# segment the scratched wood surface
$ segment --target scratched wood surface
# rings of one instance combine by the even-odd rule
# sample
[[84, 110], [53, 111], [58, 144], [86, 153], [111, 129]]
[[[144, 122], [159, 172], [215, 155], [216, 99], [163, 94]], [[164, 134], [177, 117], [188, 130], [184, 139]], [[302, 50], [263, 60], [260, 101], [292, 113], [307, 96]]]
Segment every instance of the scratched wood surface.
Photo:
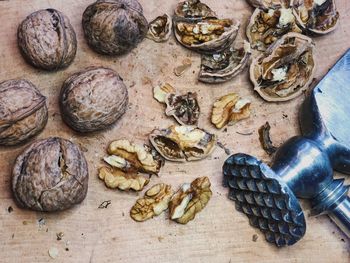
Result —
[[[257, 129], [267, 120], [271, 123], [273, 140], [277, 146], [290, 137], [299, 133], [297, 119], [298, 108], [304, 96], [287, 103], [271, 104], [265, 102], [254, 93], [248, 79], [247, 70], [233, 80], [221, 85], [212, 86], [199, 83], [196, 79], [199, 68], [200, 59], [198, 55], [179, 46], [173, 38], [161, 45], [146, 39], [130, 54], [120, 57], [105, 57], [92, 52], [84, 40], [81, 25], [81, 17], [84, 10], [91, 1], [87, 0], [64, 1], [58, 0], [0, 1], [0, 81], [13, 78], [25, 78], [35, 83], [48, 99], [49, 121], [44, 132], [37, 137], [61, 136], [81, 145], [88, 161], [90, 173], [88, 196], [83, 203], [65, 212], [48, 214], [19, 209], [13, 201], [10, 189], [11, 171], [15, 158], [26, 146], [0, 149], [0, 262], [233, 262], [349, 262], [349, 240], [324, 216], [314, 218], [308, 217], [308, 205], [304, 204], [307, 223], [307, 231], [304, 238], [292, 247], [279, 249], [265, 242], [263, 235], [249, 225], [246, 216], [234, 210], [234, 203], [227, 199], [227, 190], [222, 187], [221, 167], [227, 156], [222, 149], [217, 148], [209, 159], [203, 161], [178, 165], [167, 162], [159, 178], [152, 178], [151, 184], [162, 182], [170, 183], [175, 188], [200, 176], [208, 176], [212, 183], [213, 196], [208, 205], [194, 220], [185, 226], [169, 221], [166, 214], [143, 223], [135, 223], [129, 216], [129, 211], [139, 194], [108, 190], [97, 177], [97, 171], [109, 141], [121, 138], [133, 139], [138, 142], [144, 142], [149, 132], [156, 127], [164, 128], [174, 122], [163, 115], [164, 108], [152, 98], [152, 87], [160, 82], [167, 81], [182, 91], [196, 91], [199, 95], [202, 112], [199, 125], [218, 134], [220, 140], [233, 152], [244, 152], [252, 154], [266, 161], [270, 160], [261, 148], [258, 141]], [[83, 136], [73, 132], [62, 121], [59, 113], [57, 99], [62, 82], [75, 71], [94, 65], [101, 65], [113, 68], [123, 77], [130, 93], [129, 110], [113, 129], [90, 136]], [[35, 69], [25, 63], [18, 50], [16, 43], [16, 30], [18, 25], [27, 15], [36, 10], [50, 7], [63, 11], [70, 19], [78, 38], [78, 51], [74, 64], [62, 71], [50, 73]], [[323, 37], [315, 38], [317, 72], [315, 77], [320, 78], [350, 45], [350, 2], [346, 0], [336, 0], [341, 18], [339, 27], [335, 32]], [[253, 100], [253, 113], [251, 118], [223, 131], [216, 131], [208, 121], [212, 104], [216, 98], [232, 91]], [[206, 2], [223, 17], [234, 17], [242, 22], [241, 33], [237, 40], [238, 45], [242, 40], [243, 33], [253, 9], [243, 0], [231, 0], [223, 1], [207, 0]], [[145, 16], [150, 19], [164, 12], [171, 13], [177, 1], [142, 0]], [[174, 67], [180, 65], [184, 58], [190, 58], [193, 62], [192, 68], [179, 78], [173, 74]], [[48, 249], [55, 246], [60, 252], [55, 261], [48, 256]], [[106, 209], [97, 209], [104, 200], [111, 200], [111, 205]], [[65, 234], [59, 242], [55, 235], [61, 231]], [[253, 133], [249, 136], [240, 135], [236, 132]], [[259, 235], [256, 242], [251, 241], [254, 234]], [[13, 212], [7, 211], [11, 205]]]

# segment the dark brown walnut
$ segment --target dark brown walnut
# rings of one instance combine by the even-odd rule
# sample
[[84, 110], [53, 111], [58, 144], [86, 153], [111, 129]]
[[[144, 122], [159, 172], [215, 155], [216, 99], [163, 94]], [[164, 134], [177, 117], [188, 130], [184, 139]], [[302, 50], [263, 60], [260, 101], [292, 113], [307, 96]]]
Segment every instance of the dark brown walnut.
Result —
[[119, 55], [127, 53], [138, 45], [146, 36], [148, 29], [148, 23], [143, 14], [142, 6], [135, 0], [99, 0], [87, 7], [83, 14], [82, 23], [85, 36], [88, 43], [96, 52], [109, 55]]
[[54, 137], [35, 142], [30, 146], [21, 154], [17, 158], [13, 169], [12, 188], [14, 196], [19, 205], [25, 208], [38, 211], [48, 211], [46, 212], [65, 210], [83, 201], [87, 193], [88, 187], [88, 168], [87, 163], [81, 151], [78, 146], [67, 140], [60, 138]]
[[27, 61], [34, 66], [46, 70], [58, 70], [66, 67], [72, 63], [76, 55], [77, 45], [76, 35], [73, 28], [70, 23], [69, 19], [62, 13], [54, 9], [47, 9], [45, 10], [40, 10], [29, 15], [20, 25], [18, 29], [18, 44], [22, 54]]
[[290, 32], [294, 32], [301, 33], [301, 29], [297, 26], [295, 17], [291, 8], [287, 8], [269, 9], [265, 11], [261, 9], [257, 8], [252, 15], [249, 23], [246, 30], [246, 34], [252, 48], [260, 51], [264, 51], [273, 43], [284, 35]]
[[255, 89], [263, 99], [274, 102], [281, 101], [288, 101], [300, 95], [308, 88], [312, 81], [315, 70], [314, 56], [313, 55], [314, 44], [311, 38], [298, 33], [290, 32], [277, 41], [267, 49], [265, 53], [254, 59], [250, 67], [250, 77]]
[[167, 14], [165, 14], [157, 17], [149, 23], [149, 29], [146, 37], [156, 42], [164, 42], [168, 40], [172, 32], [172, 21], [171, 17]]
[[205, 83], [220, 83], [225, 82], [233, 78], [243, 70], [246, 66], [249, 60], [251, 53], [250, 47], [248, 42], [245, 42], [244, 46], [240, 48], [234, 48], [232, 47], [223, 51], [224, 52], [214, 54], [206, 55], [202, 55], [201, 60], [201, 68], [199, 73], [198, 80]]
[[197, 21], [209, 18], [217, 18], [216, 14], [210, 7], [203, 3], [199, 0], [187, 0], [189, 1], [180, 2], [175, 9], [174, 16], [174, 20], [179, 21]]
[[293, 8], [293, 12], [296, 18], [297, 23], [308, 33], [321, 35], [326, 34], [334, 30], [338, 24], [339, 18], [339, 14], [336, 9], [335, 0], [291, 0], [291, 5]]
[[46, 99], [34, 85], [28, 81], [20, 79], [16, 79], [14, 80], [10, 80], [0, 83], [0, 145], [16, 145], [24, 142], [36, 135], [44, 129], [48, 119], [48, 112], [46, 104]]
[[82, 71], [76, 73], [67, 79], [63, 84], [60, 95], [60, 106], [63, 120], [73, 129], [79, 132], [91, 132], [106, 129], [117, 121], [126, 111], [128, 103], [128, 91], [120, 76], [116, 72], [111, 69], [99, 67], [97, 68], [88, 68]]
[[247, 0], [248, 3], [254, 7], [256, 7], [265, 10], [271, 9], [286, 8], [290, 7], [290, 0]]

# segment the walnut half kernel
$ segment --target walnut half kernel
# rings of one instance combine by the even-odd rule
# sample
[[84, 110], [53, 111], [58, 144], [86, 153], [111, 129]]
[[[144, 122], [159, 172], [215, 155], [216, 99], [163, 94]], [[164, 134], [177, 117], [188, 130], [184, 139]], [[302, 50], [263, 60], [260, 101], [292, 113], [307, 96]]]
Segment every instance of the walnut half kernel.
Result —
[[153, 186], [148, 190], [145, 193], [144, 197], [137, 200], [134, 206], [131, 208], [130, 213], [131, 218], [139, 222], [145, 221], [155, 216], [159, 215], [167, 209], [171, 198], [173, 194], [173, 192], [170, 185], [161, 183]]
[[182, 224], [186, 224], [195, 218], [196, 214], [200, 212], [206, 206], [210, 199], [212, 195], [212, 191], [210, 189], [211, 184], [208, 177], [201, 177], [196, 179], [190, 184], [183, 184], [179, 191], [173, 196], [169, 204], [169, 208], [170, 218], [178, 223]]
[[226, 124], [231, 125], [239, 121], [250, 117], [251, 111], [250, 113], [250, 108], [251, 104], [250, 100], [244, 98], [240, 98], [236, 93], [230, 93], [220, 98], [214, 103], [212, 113], [211, 122], [219, 129], [223, 128]]

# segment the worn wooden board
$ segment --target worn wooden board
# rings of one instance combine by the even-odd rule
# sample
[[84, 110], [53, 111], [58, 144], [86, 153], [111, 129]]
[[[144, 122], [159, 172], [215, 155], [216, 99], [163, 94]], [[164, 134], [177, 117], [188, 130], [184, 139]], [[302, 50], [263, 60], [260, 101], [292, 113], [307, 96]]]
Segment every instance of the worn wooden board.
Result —
[[[166, 163], [160, 178], [153, 178], [151, 184], [162, 182], [171, 183], [174, 188], [199, 176], [208, 176], [212, 183], [213, 196], [206, 209], [197, 216], [195, 220], [184, 226], [169, 221], [166, 214], [143, 223], [134, 223], [128, 214], [138, 195], [134, 193], [125, 193], [106, 189], [104, 185], [97, 177], [97, 171], [108, 142], [114, 139], [127, 138], [141, 142], [146, 140], [148, 134], [154, 127], [166, 127], [174, 122], [163, 115], [164, 108], [152, 98], [152, 86], [159, 82], [168, 81], [181, 91], [198, 91], [202, 111], [200, 126], [217, 133], [221, 141], [233, 152], [248, 152], [269, 162], [269, 158], [261, 149], [258, 142], [257, 129], [267, 120], [272, 124], [272, 139], [277, 145], [298, 133], [297, 112], [303, 96], [287, 103], [269, 104], [260, 99], [253, 91], [246, 71], [228, 83], [215, 86], [201, 84], [196, 81], [200, 61], [198, 55], [179, 46], [173, 38], [165, 44], [157, 44], [147, 39], [134, 51], [123, 57], [104, 57], [91, 51], [84, 40], [81, 25], [81, 17], [84, 10], [91, 1], [31, 0], [0, 1], [0, 81], [15, 78], [25, 78], [35, 83], [48, 98], [49, 106], [49, 122], [44, 132], [37, 137], [59, 136], [69, 139], [83, 146], [89, 165], [90, 174], [88, 195], [83, 203], [68, 211], [50, 214], [22, 210], [13, 203], [10, 190], [11, 170], [15, 157], [26, 147], [0, 148], [0, 262], [41, 262], [52, 261], [47, 254], [50, 247], [57, 247], [60, 253], [55, 262], [349, 262], [349, 240], [325, 217], [313, 218], [307, 217], [307, 232], [304, 238], [294, 246], [280, 249], [268, 244], [261, 233], [249, 226], [246, 217], [235, 210], [232, 202], [227, 199], [227, 190], [222, 187], [221, 167], [227, 156], [221, 148], [216, 149], [211, 158], [200, 162], [181, 164]], [[129, 88], [130, 96], [129, 110], [120, 122], [111, 130], [90, 136], [84, 136], [74, 133], [61, 120], [57, 105], [57, 98], [62, 82], [73, 72], [91, 65], [101, 65], [113, 68], [120, 73]], [[21, 20], [32, 11], [52, 7], [63, 11], [71, 20], [79, 40], [77, 58], [68, 69], [54, 73], [47, 73], [33, 68], [24, 62], [16, 46], [16, 29]], [[346, 0], [336, 0], [341, 17], [340, 26], [334, 33], [315, 39], [316, 45], [317, 78], [321, 77], [350, 45], [350, 2]], [[215, 131], [208, 120], [212, 103], [214, 99], [232, 90], [253, 100], [253, 115], [250, 119], [228, 128], [227, 132]], [[206, 0], [221, 16], [238, 18], [242, 24], [240, 40], [249, 16], [253, 10], [244, 0], [216, 1]], [[150, 19], [164, 12], [171, 13], [177, 1], [142, 0], [146, 17]], [[179, 78], [174, 75], [172, 70], [186, 58], [192, 58], [193, 67]], [[105, 200], [111, 200], [112, 204], [106, 209], [98, 209], [99, 204]], [[64, 237], [60, 242], [55, 239], [58, 232], [64, 232]], [[252, 132], [252, 136], [242, 136], [236, 132]], [[251, 237], [258, 234], [258, 240], [254, 243]], [[15, 210], [8, 212], [10, 206]], [[306, 214], [309, 208], [305, 204]]]

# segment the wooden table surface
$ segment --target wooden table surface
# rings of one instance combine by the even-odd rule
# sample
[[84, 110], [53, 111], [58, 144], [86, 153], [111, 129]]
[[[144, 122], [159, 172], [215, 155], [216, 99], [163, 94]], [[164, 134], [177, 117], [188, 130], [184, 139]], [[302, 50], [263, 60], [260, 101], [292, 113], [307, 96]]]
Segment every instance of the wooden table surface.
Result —
[[[90, 174], [88, 195], [82, 204], [62, 213], [42, 213], [29, 211], [18, 208], [13, 201], [10, 189], [11, 171], [15, 158], [26, 146], [0, 149], [0, 262], [228, 262], [349, 262], [349, 241], [324, 215], [317, 218], [308, 216], [309, 206], [303, 203], [307, 222], [307, 231], [303, 239], [293, 246], [280, 249], [267, 243], [261, 233], [249, 225], [246, 216], [236, 211], [233, 203], [227, 197], [227, 189], [223, 188], [221, 166], [228, 156], [218, 147], [209, 159], [203, 161], [181, 164], [167, 162], [158, 178], [152, 178], [151, 185], [160, 182], [169, 183], [175, 188], [200, 176], [208, 176], [212, 183], [213, 196], [208, 205], [195, 219], [186, 225], [180, 225], [168, 220], [166, 213], [143, 223], [136, 223], [129, 216], [129, 210], [140, 194], [107, 189], [97, 176], [97, 168], [101, 166], [106, 147], [111, 140], [125, 138], [140, 142], [146, 142], [148, 133], [156, 127], [164, 128], [175, 122], [164, 116], [164, 107], [152, 98], [152, 87], [161, 82], [167, 81], [182, 91], [195, 91], [199, 94], [201, 110], [200, 126], [216, 133], [221, 141], [233, 152], [243, 152], [252, 154], [266, 161], [271, 159], [261, 148], [258, 141], [257, 129], [266, 121], [270, 122], [273, 142], [278, 145], [290, 137], [299, 133], [297, 115], [303, 96], [286, 103], [267, 103], [255, 94], [249, 81], [247, 70], [228, 83], [212, 86], [197, 82], [200, 60], [199, 55], [181, 47], [172, 37], [167, 43], [158, 44], [146, 39], [128, 55], [120, 57], [107, 57], [96, 54], [88, 47], [84, 39], [81, 24], [82, 13], [91, 1], [85, 0], [64, 1], [60, 0], [10, 0], [0, 2], [0, 81], [15, 78], [25, 78], [35, 83], [48, 99], [49, 121], [44, 131], [37, 137], [60, 136], [81, 145], [88, 161]], [[58, 94], [64, 80], [74, 72], [94, 64], [109, 67], [120, 73], [129, 89], [130, 99], [129, 110], [113, 129], [89, 136], [76, 134], [62, 122], [58, 108]], [[30, 13], [39, 9], [51, 7], [62, 11], [69, 17], [78, 37], [78, 51], [74, 63], [65, 70], [49, 73], [33, 68], [25, 63], [16, 45], [16, 32], [18, 24]], [[350, 46], [350, 0], [336, 0], [340, 16], [340, 25], [333, 33], [316, 39], [316, 78], [323, 76], [332, 65]], [[253, 113], [250, 119], [241, 122], [223, 131], [216, 131], [209, 121], [211, 107], [215, 99], [229, 92], [235, 92], [252, 100]], [[240, 20], [242, 24], [237, 43], [241, 42], [248, 19], [253, 10], [244, 0], [205, 0], [221, 17], [233, 17]], [[178, 1], [142, 0], [145, 15], [149, 20], [165, 12], [171, 13]], [[174, 75], [172, 70], [186, 58], [193, 60], [192, 68], [179, 78]], [[60, 253], [54, 261], [49, 257], [48, 250], [55, 246]], [[111, 205], [106, 209], [97, 209], [104, 200], [111, 200]], [[61, 231], [65, 234], [59, 242], [55, 235]], [[240, 135], [236, 132], [254, 132], [249, 136]], [[259, 235], [256, 242], [251, 241], [254, 234]], [[10, 205], [14, 210], [9, 213]]]

